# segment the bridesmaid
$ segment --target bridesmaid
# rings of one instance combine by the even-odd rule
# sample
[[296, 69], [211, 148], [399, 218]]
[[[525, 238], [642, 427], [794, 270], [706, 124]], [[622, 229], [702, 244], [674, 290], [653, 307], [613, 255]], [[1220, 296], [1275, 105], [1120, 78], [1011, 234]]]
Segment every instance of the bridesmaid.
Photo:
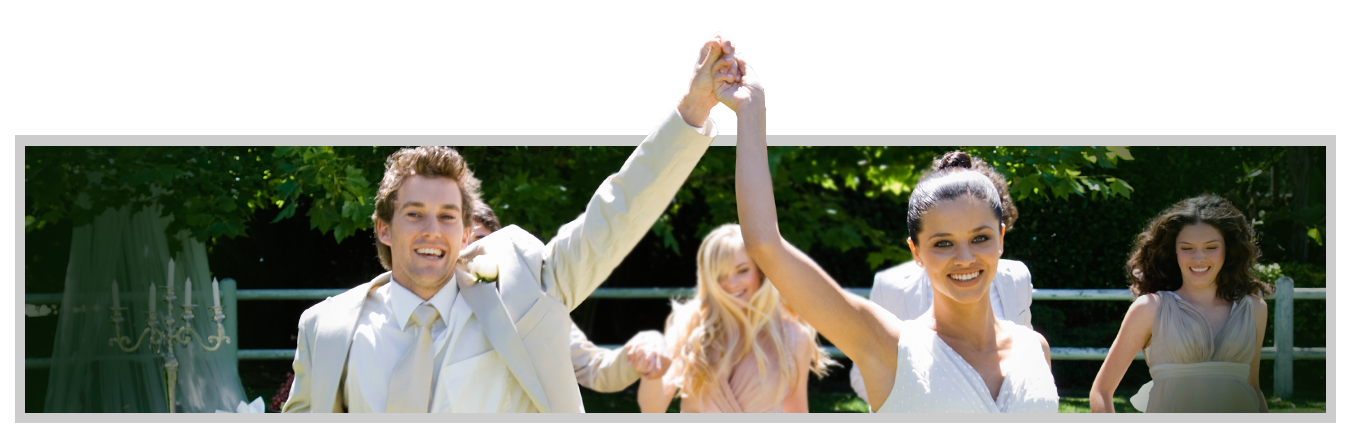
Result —
[[1267, 322], [1267, 305], [1260, 295], [1272, 293], [1271, 285], [1255, 279], [1251, 270], [1260, 254], [1251, 226], [1241, 212], [1223, 198], [1207, 194], [1178, 202], [1153, 219], [1137, 239], [1125, 269], [1136, 299], [1127, 312], [1117, 336], [1093, 384], [1089, 402], [1093, 412], [1114, 412], [1112, 397], [1122, 377], [1142, 347], [1153, 380], [1151, 389], [1140, 389], [1148, 397], [1140, 409], [1147, 412], [1267, 412], [1267, 405], [1259, 384], [1260, 348]]
[[637, 395], [642, 412], [665, 413], [675, 392], [681, 393], [681, 413], [738, 413], [808, 412], [807, 388], [808, 372], [823, 377], [828, 367], [837, 364], [816, 344], [816, 332], [785, 309], [780, 295], [746, 254], [739, 226], [728, 223], [710, 232], [697, 251], [697, 296], [684, 304], [674, 303], [665, 331], [672, 361], [669, 369], [642, 377]]
[[872, 410], [879, 412], [1058, 412], [1058, 397], [1049, 366], [1049, 346], [1043, 337], [1031, 329], [995, 318], [989, 299], [990, 284], [998, 267], [1004, 231], [999, 194], [990, 179], [971, 169], [971, 158], [961, 151], [948, 153], [941, 161], [940, 169], [921, 180], [911, 195], [908, 209], [909, 245], [915, 259], [933, 281], [934, 301], [931, 310], [913, 321], [902, 321], [877, 305], [845, 291], [810, 258], [780, 237], [768, 165], [764, 91], [755, 74], [738, 58], [739, 79], [718, 87], [719, 99], [738, 114], [736, 179], [737, 207], [748, 254], [780, 290], [787, 303], [860, 366]]

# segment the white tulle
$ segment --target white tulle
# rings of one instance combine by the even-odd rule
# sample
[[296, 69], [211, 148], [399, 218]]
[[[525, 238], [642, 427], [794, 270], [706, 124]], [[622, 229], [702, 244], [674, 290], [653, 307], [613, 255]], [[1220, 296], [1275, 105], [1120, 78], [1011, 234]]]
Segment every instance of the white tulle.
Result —
[[[150, 349], [148, 341], [130, 355], [108, 344], [115, 332], [111, 321], [112, 283], [116, 279], [124, 313], [120, 332], [135, 341], [145, 327], [149, 285], [164, 286], [170, 253], [165, 228], [171, 219], [158, 216], [155, 204], [133, 215], [129, 207], [104, 212], [87, 225], [74, 228], [57, 328], [44, 412], [168, 412], [163, 358]], [[232, 342], [213, 352], [201, 349], [195, 341], [186, 346], [176, 343], [173, 350], [180, 364], [176, 390], [176, 412], [213, 412], [221, 409], [233, 411], [244, 396], [237, 369], [238, 338], [231, 334]], [[183, 251], [173, 255], [178, 301], [171, 307], [162, 300], [162, 288], [155, 305], [162, 318], [169, 310], [179, 326], [183, 323], [181, 303], [185, 278], [193, 280], [194, 328], [203, 337], [216, 334], [216, 324], [212, 321], [210, 280], [205, 247], [183, 230], [176, 234], [183, 244]], [[239, 312], [226, 309], [228, 329]]]

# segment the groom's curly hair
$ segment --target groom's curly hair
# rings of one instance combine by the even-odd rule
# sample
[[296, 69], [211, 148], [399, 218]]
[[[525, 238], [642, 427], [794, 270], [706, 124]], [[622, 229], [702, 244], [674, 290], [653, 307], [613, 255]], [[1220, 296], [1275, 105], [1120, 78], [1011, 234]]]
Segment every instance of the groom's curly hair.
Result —
[[[454, 148], [439, 146], [420, 146], [422, 147], [401, 149], [388, 157], [385, 165], [386, 169], [375, 198], [375, 209], [372, 215], [372, 222], [384, 221], [387, 225], [392, 222], [392, 217], [397, 205], [398, 190], [409, 176], [416, 175], [431, 177], [449, 178], [456, 181], [461, 194], [463, 218], [467, 220], [475, 211], [480, 197], [480, 181], [475, 177], [462, 156]], [[381, 265], [387, 270], [392, 270], [392, 260], [390, 247], [380, 242], [377, 235], [375, 243]], [[464, 221], [466, 229], [471, 229], [473, 224], [469, 221]]]

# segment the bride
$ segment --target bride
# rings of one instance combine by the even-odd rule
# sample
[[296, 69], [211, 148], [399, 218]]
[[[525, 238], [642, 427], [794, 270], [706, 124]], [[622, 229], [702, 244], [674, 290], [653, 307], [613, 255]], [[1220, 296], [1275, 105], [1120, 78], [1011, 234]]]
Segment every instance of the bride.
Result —
[[1049, 344], [1034, 330], [995, 318], [988, 296], [1002, 250], [1003, 234], [1000, 199], [992, 181], [971, 169], [971, 158], [960, 150], [944, 155], [937, 170], [921, 179], [911, 196], [907, 212], [910, 251], [933, 282], [934, 300], [931, 310], [913, 321], [902, 321], [872, 303], [848, 293], [807, 256], [780, 237], [768, 165], [764, 89], [753, 71], [738, 57], [734, 68], [738, 81], [719, 85], [718, 99], [738, 114], [736, 178], [737, 207], [746, 249], [754, 261], [780, 291], [787, 304], [860, 367], [873, 412], [1058, 412], [1058, 397], [1049, 366]]

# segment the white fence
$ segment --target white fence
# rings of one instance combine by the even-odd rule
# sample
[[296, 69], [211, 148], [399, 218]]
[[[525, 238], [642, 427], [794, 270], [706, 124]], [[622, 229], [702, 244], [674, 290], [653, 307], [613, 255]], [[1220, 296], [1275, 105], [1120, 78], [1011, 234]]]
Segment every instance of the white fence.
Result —
[[[1275, 360], [1274, 383], [1275, 394], [1286, 399], [1292, 396], [1293, 384], [1292, 360], [1326, 360], [1326, 347], [1293, 347], [1293, 300], [1326, 300], [1326, 288], [1295, 288], [1290, 278], [1284, 277], [1276, 281], [1276, 293], [1267, 301], [1274, 301], [1275, 345], [1261, 349], [1261, 359]], [[237, 290], [234, 279], [225, 279], [220, 282], [222, 302], [231, 310], [235, 301], [298, 300], [318, 301], [341, 293], [346, 289], [255, 289]], [[1033, 301], [1133, 301], [1133, 295], [1126, 289], [1035, 289], [1033, 293]], [[694, 294], [694, 288], [601, 288], [592, 293], [591, 298], [620, 299], [659, 299], [688, 298]], [[1075, 347], [1051, 347], [1051, 360], [1104, 360], [1109, 348]], [[241, 360], [288, 360], [294, 358], [294, 349], [240, 349], [237, 357]], [[60, 304], [62, 294], [26, 294], [25, 303], [33, 305]], [[46, 368], [50, 366], [50, 358], [26, 358], [26, 368]], [[866, 288], [846, 288], [849, 292], [867, 298], [871, 290]], [[845, 357], [834, 347], [824, 347], [834, 357]], [[238, 335], [234, 328], [229, 328], [227, 334]], [[1143, 360], [1142, 352], [1136, 355], [1136, 360]], [[619, 346], [601, 345], [611, 349]]]

